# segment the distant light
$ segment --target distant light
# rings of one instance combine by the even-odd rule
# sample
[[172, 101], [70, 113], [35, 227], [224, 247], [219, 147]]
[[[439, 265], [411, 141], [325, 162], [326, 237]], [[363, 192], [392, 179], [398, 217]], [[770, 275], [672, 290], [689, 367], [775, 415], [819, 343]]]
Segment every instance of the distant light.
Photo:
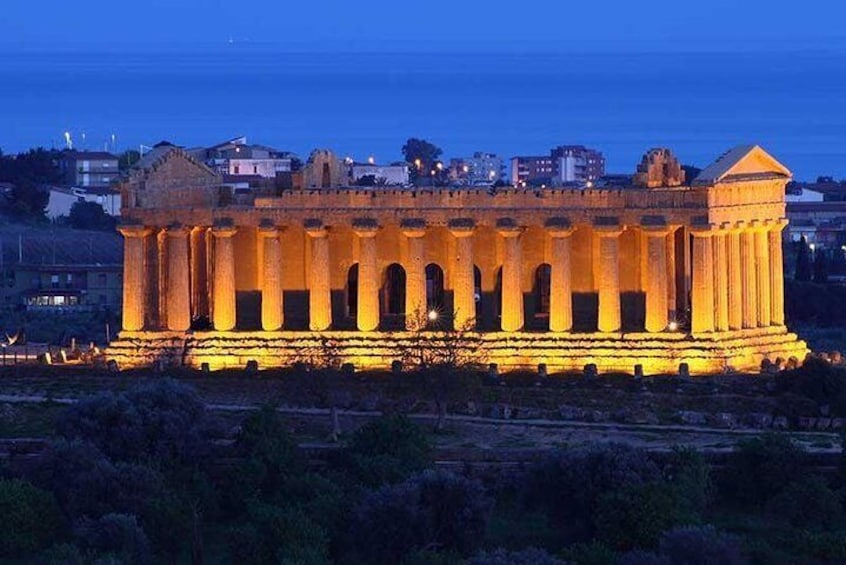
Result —
[[430, 310], [427, 315], [428, 319], [431, 321], [436, 321], [438, 318], [438, 312], [435, 310]]
[[439, 162], [437, 162], [436, 165], [436, 167], [439, 171], [443, 169], [443, 163]]
[[469, 171], [469, 166], [465, 165], [462, 168], [464, 173], [468, 173]]
[[668, 325], [668, 329], [671, 331], [677, 331], [678, 327], [678, 323], [675, 321], [671, 321]]
[[593, 186], [593, 182], [591, 181], [587, 181], [586, 186], [588, 188], [592, 188]]
[[418, 158], [414, 160], [414, 163], [417, 168], [420, 169], [422, 165], [421, 160]]
[[375, 164], [375, 158], [373, 156], [369, 156], [371, 157], [368, 157], [368, 163], [372, 165], [373, 164]]
[[813, 243], [812, 242], [809, 246], [810, 250], [813, 251], [815, 250], [815, 244]]

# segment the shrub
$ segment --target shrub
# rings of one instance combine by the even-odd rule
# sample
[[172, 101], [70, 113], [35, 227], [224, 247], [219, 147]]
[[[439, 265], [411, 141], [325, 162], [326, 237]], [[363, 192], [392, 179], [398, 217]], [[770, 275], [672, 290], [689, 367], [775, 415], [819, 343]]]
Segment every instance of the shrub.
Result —
[[824, 563], [842, 563], [846, 562], [846, 532], [842, 531], [834, 532], [801, 532], [798, 547], [804, 557], [814, 558]]
[[579, 565], [613, 565], [616, 559], [616, 553], [611, 549], [600, 542], [595, 541], [588, 543], [577, 543], [570, 546], [562, 552], [562, 556], [569, 562]]
[[2, 520], [0, 527], [0, 557], [8, 557], [34, 551], [43, 547], [54, 539], [60, 529], [61, 519], [52, 495], [23, 480], [13, 479], [9, 480], [0, 480], [0, 516]]
[[166, 468], [171, 467], [196, 465], [210, 448], [205, 436], [205, 406], [192, 388], [168, 379], [149, 384], [140, 385], [119, 394], [108, 392], [83, 400], [67, 410], [59, 420], [57, 427], [59, 434], [68, 439], [79, 439], [90, 441], [114, 461], [141, 462]]
[[711, 468], [701, 453], [691, 448], [675, 448], [663, 469], [663, 475], [666, 481], [676, 489], [680, 497], [685, 504], [688, 512], [699, 515], [705, 511], [713, 496], [713, 484], [711, 478]]
[[673, 526], [694, 521], [693, 517], [684, 508], [684, 502], [678, 494], [678, 490], [664, 483], [658, 482], [631, 486], [604, 494], [598, 499], [594, 521], [598, 538], [613, 548], [619, 550], [627, 550], [635, 548], [650, 548], [656, 546], [663, 531]]
[[108, 514], [96, 520], [84, 519], [77, 528], [77, 535], [83, 545], [96, 550], [113, 554], [123, 563], [139, 565], [153, 562], [148, 539], [143, 530], [138, 524], [135, 516], [120, 514]]
[[818, 476], [808, 476], [791, 483], [772, 499], [767, 506], [768, 514], [795, 527], [808, 528], [824, 528], [836, 523], [842, 515], [843, 511], [839, 496], [828, 485], [825, 480]]
[[768, 434], [740, 443], [729, 458], [721, 480], [721, 491], [729, 500], [761, 506], [791, 482], [800, 478], [806, 474], [806, 453], [786, 436], [774, 434]]
[[247, 515], [241, 524], [230, 529], [228, 538], [232, 561], [245, 564], [282, 563], [300, 563], [307, 564], [327, 562], [328, 540], [324, 531], [304, 514], [296, 510], [285, 509], [272, 505], [254, 502], [249, 505]]
[[661, 538], [659, 545], [659, 554], [668, 557], [672, 565], [740, 565], [746, 562], [742, 555], [739, 541], [733, 536], [719, 532], [712, 526], [682, 526], [666, 532]]
[[536, 548], [527, 548], [517, 551], [509, 552], [503, 549], [499, 549], [489, 552], [482, 551], [468, 561], [468, 565], [565, 565], [566, 562], [551, 555], [547, 551]]
[[384, 417], [371, 421], [360, 428], [352, 435], [343, 459], [343, 467], [362, 484], [372, 487], [401, 481], [429, 467], [432, 461], [432, 446], [422, 429], [402, 415]]
[[160, 491], [163, 483], [161, 476], [149, 468], [121, 463], [113, 464], [94, 446], [85, 442], [60, 440], [50, 445], [37, 462], [31, 472], [32, 481], [39, 486], [53, 492], [60, 507], [69, 518], [76, 519], [83, 516], [96, 517], [113, 512], [135, 513], [141, 511], [146, 500]]
[[567, 539], [585, 541], [593, 537], [593, 516], [597, 500], [602, 494], [631, 486], [648, 483], [660, 476], [660, 470], [644, 451], [620, 444], [596, 444], [558, 452], [531, 468], [521, 482], [525, 502], [528, 507], [545, 509], [558, 527], [562, 529]]
[[669, 558], [663, 555], [659, 555], [653, 552], [649, 552], [641, 550], [633, 550], [624, 554], [616, 561], [616, 565], [672, 565], [672, 564]]
[[394, 563], [411, 551], [432, 548], [466, 554], [476, 548], [484, 535], [491, 504], [479, 483], [450, 473], [435, 471], [425, 471], [397, 485], [388, 485], [366, 494], [354, 510], [350, 524], [350, 545], [361, 562]]

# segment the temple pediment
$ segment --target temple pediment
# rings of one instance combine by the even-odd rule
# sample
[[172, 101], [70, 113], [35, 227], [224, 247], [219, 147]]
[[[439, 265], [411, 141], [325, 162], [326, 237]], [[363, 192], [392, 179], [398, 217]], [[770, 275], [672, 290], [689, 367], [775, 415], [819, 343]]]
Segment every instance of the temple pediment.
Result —
[[780, 179], [791, 179], [792, 173], [782, 164], [758, 145], [745, 145], [736, 147], [725, 153], [702, 171], [693, 182], [694, 185], [701, 185], [775, 178]]

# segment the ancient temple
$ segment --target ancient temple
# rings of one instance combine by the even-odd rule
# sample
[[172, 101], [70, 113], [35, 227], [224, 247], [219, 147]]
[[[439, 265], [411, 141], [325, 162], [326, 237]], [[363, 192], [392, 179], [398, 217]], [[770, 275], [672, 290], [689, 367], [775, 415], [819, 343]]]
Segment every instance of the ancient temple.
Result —
[[125, 249], [123, 331], [107, 352], [123, 368], [160, 362], [198, 366], [241, 367], [254, 360], [261, 367], [286, 366], [302, 358], [303, 352], [331, 348], [332, 356], [361, 368], [387, 367], [429, 331], [474, 335], [472, 355], [481, 363], [497, 363], [502, 370], [547, 366], [549, 371], [580, 369], [592, 362], [602, 371], [631, 371], [640, 364], [646, 373], [673, 373], [685, 362], [694, 374], [757, 369], [764, 360], [803, 359], [808, 349], [785, 327], [782, 234], [786, 222], [784, 191], [791, 172], [757, 145], [732, 148], [691, 180], [668, 149], [649, 150], [626, 186], [525, 189], [467, 189], [346, 186], [343, 169], [330, 151], [315, 151], [302, 174], [308, 185], [236, 198], [215, 173], [177, 147], [161, 147], [145, 157], [122, 184]]

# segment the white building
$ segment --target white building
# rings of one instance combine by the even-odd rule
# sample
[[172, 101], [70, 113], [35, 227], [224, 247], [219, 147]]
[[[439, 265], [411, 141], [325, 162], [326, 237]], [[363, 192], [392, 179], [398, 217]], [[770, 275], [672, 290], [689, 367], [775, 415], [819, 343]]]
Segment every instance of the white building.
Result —
[[73, 204], [80, 201], [89, 202], [94, 202], [101, 205], [106, 213], [113, 216], [120, 216], [121, 198], [120, 192], [105, 188], [100, 189], [67, 187], [54, 187], [50, 188], [49, 200], [46, 209], [47, 218], [53, 219], [63, 216], [69, 216]]
[[352, 163], [350, 166], [350, 176], [353, 184], [359, 184], [364, 177], [372, 176], [376, 184], [392, 186], [405, 186], [409, 185], [409, 166], [405, 163], [396, 163], [389, 165], [379, 165], [372, 163]]
[[202, 161], [211, 168], [222, 175], [245, 176], [259, 176], [263, 178], [275, 178], [278, 173], [291, 172], [294, 157], [291, 153], [281, 151], [265, 146], [247, 144], [247, 137], [239, 137], [209, 148], [189, 149], [188, 153]]
[[474, 152], [473, 157], [450, 159], [450, 176], [453, 182], [462, 186], [489, 186], [500, 180], [505, 180], [505, 167], [502, 159], [494, 154], [482, 152]]

